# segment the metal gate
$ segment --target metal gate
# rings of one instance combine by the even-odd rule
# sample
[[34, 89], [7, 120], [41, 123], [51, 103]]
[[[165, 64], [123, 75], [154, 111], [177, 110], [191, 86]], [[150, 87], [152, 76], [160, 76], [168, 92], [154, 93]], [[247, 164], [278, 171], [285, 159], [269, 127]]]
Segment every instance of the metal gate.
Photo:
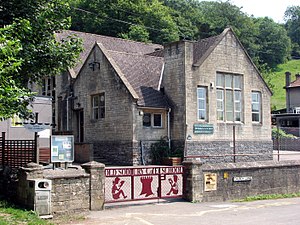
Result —
[[126, 201], [145, 200], [164, 198], [181, 198], [183, 194], [183, 166], [146, 166], [142, 167], [109, 167], [105, 169], [105, 202], [109, 203]]

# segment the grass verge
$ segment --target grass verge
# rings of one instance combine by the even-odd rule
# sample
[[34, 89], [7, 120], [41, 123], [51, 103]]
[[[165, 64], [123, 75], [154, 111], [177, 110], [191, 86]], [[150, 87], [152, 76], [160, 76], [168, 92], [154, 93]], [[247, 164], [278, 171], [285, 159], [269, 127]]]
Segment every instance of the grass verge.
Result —
[[286, 194], [263, 194], [254, 196], [250, 196], [243, 199], [234, 200], [234, 202], [245, 202], [261, 200], [269, 200], [276, 199], [289, 198], [300, 197], [300, 192], [296, 193]]
[[18, 207], [3, 200], [0, 200], [0, 225], [17, 225], [21, 224], [32, 225], [50, 225], [51, 223], [42, 219], [41, 220], [35, 212], [26, 210]]

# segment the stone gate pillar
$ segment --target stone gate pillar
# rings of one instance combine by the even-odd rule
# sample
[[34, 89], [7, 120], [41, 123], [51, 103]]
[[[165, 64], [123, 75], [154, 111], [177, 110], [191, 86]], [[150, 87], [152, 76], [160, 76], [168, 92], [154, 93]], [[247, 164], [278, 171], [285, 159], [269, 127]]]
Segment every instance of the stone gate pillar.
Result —
[[201, 202], [203, 197], [203, 176], [202, 167], [203, 163], [200, 162], [195, 160], [190, 160], [192, 161], [184, 161], [183, 164], [185, 173], [184, 174], [184, 186], [183, 195], [184, 199], [185, 199], [192, 202]]
[[86, 172], [90, 174], [90, 185], [89, 189], [90, 195], [90, 210], [95, 211], [99, 210], [103, 210], [104, 205], [104, 201], [105, 195], [104, 197], [105, 177], [105, 165], [94, 161], [83, 164], [82, 166], [85, 170]]

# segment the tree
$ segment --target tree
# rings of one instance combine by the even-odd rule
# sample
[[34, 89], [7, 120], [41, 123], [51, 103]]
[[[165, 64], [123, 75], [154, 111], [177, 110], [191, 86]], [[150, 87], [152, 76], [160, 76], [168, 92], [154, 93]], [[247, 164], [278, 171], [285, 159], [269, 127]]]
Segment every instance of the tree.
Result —
[[253, 18], [242, 12], [240, 8], [230, 3], [230, 0], [225, 2], [201, 2], [200, 7], [205, 23], [201, 26], [204, 27], [200, 31], [200, 36], [205, 38], [206, 37], [219, 34], [227, 27], [231, 27], [237, 35], [248, 52], [253, 58], [256, 57], [258, 46], [257, 47], [256, 37], [258, 33], [258, 30], [254, 23]]
[[260, 64], [265, 64], [271, 68], [275, 68], [279, 64], [284, 63], [290, 56], [291, 47], [291, 43], [286, 31], [280, 24], [276, 23], [271, 19], [267, 17], [263, 18], [259, 18], [255, 20], [255, 22], [259, 29], [258, 40], [259, 49], [258, 54], [259, 58], [262, 63]]
[[[26, 1], [12, 0], [8, 1], [1, 1], [0, 9], [2, 13], [0, 17], [1, 24], [0, 29], [2, 50], [0, 59], [5, 61], [1, 68], [1, 100], [0, 105], [10, 102], [7, 106], [0, 108], [0, 119], [11, 117], [15, 112], [23, 116], [28, 116], [28, 110], [26, 108], [30, 102], [31, 98], [30, 90], [28, 88], [28, 82], [40, 82], [43, 77], [56, 75], [70, 67], [75, 63], [81, 49], [80, 40], [73, 37], [60, 41], [55, 39], [55, 32], [69, 28], [70, 24], [70, 17], [67, 17], [69, 10], [68, 4], [62, 0], [31, 0]], [[11, 46], [11, 52], [8, 51], [8, 46]]]
[[16, 55], [22, 50], [21, 45], [19, 40], [15, 40], [9, 36], [10, 31], [15, 28], [12, 26], [7, 26], [7, 27], [0, 29], [0, 44], [1, 48], [0, 55], [0, 108], [0, 119], [6, 119], [16, 113], [20, 113], [23, 115], [27, 115], [27, 107], [32, 97], [32, 93], [24, 88], [18, 87], [12, 77], [12, 74], [20, 68], [22, 60], [16, 58]]
[[128, 33], [120, 34], [120, 36], [121, 38], [133, 40], [141, 42], [145, 42], [145, 43], [149, 42], [149, 33], [145, 27], [137, 25], [132, 25], [129, 27], [129, 31]]
[[173, 19], [176, 23], [179, 31], [179, 35], [183, 38], [187, 39], [196, 40], [198, 39], [200, 35], [200, 31], [202, 30], [202, 25], [205, 23], [201, 12], [200, 9], [199, 1], [195, 0], [162, 0], [165, 6], [169, 7], [171, 10], [170, 12], [173, 18]]
[[300, 57], [300, 6], [290, 6], [292, 7], [288, 7], [285, 12], [285, 21], [286, 19], [285, 27], [292, 42], [292, 56]]
[[170, 13], [170, 9], [157, 0], [113, 0], [109, 1], [103, 0], [84, 0], [73, 3], [74, 9], [72, 16], [73, 16], [73, 23], [71, 28], [75, 30], [100, 34], [116, 37], [124, 37], [139, 41], [141, 40], [141, 36], [136, 34], [138, 30], [142, 31], [143, 41], [149, 35], [148, 42], [162, 43], [174, 41], [179, 39], [178, 29]]

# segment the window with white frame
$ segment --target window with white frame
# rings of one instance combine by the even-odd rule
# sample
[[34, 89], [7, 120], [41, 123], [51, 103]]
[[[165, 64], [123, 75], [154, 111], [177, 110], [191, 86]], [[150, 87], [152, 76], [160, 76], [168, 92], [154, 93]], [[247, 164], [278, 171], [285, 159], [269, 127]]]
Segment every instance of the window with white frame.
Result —
[[98, 119], [105, 118], [105, 93], [99, 93], [101, 94], [93, 95], [92, 98], [92, 119]]
[[162, 128], [163, 126], [162, 114], [160, 113], [144, 113], [143, 116], [143, 126], [145, 127]]
[[207, 103], [207, 88], [205, 87], [198, 87], [197, 90], [197, 116], [198, 120], [207, 120], [207, 107], [206, 109]]
[[221, 73], [217, 73], [216, 82], [216, 92], [217, 114], [217, 118], [219, 121], [238, 122], [242, 122], [242, 89], [243, 91], [242, 84], [242, 76], [240, 75]]
[[256, 91], [253, 91], [252, 94], [252, 122], [256, 122], [261, 123], [261, 93]]

